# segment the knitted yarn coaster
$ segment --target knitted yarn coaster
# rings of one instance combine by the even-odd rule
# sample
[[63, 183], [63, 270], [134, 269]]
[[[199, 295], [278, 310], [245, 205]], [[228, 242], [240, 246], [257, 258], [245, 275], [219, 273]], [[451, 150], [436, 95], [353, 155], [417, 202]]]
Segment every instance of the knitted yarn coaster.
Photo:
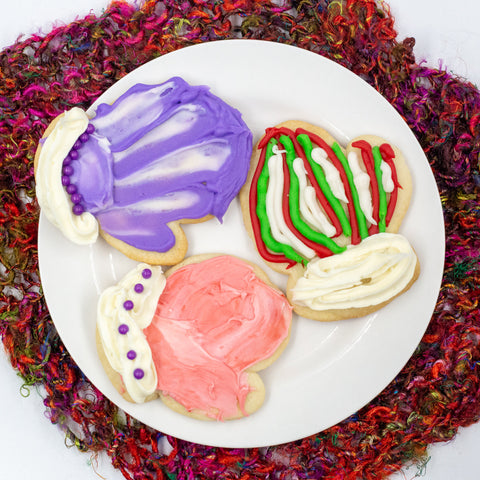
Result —
[[[479, 371], [480, 353], [480, 329], [478, 310], [480, 294], [480, 217], [479, 204], [480, 93], [474, 86], [439, 69], [432, 69], [415, 62], [412, 37], [399, 42], [388, 6], [372, 0], [255, 2], [248, 0], [214, 0], [148, 1], [140, 8], [114, 1], [101, 17], [92, 16], [58, 28], [46, 36], [32, 35], [0, 53], [0, 207], [1, 255], [0, 334], [10, 360], [28, 386], [44, 386], [44, 402], [51, 421], [62, 426], [69, 441], [83, 451], [106, 452], [126, 478], [135, 479], [380, 479], [409, 463], [425, 461], [427, 444], [453, 439], [459, 427], [478, 421], [480, 409]], [[354, 415], [335, 426], [310, 437], [292, 443], [261, 449], [225, 449], [198, 445], [168, 437], [172, 450], [167, 456], [158, 447], [163, 434], [141, 424], [111, 403], [85, 378], [60, 341], [46, 307], [38, 274], [37, 235], [39, 208], [35, 198], [33, 159], [38, 140], [51, 120], [62, 111], [76, 105], [86, 108], [106, 89], [130, 71], [156, 57], [194, 43], [238, 37], [279, 41], [308, 49], [344, 65], [376, 88], [402, 114], [423, 147], [435, 176], [442, 199], [447, 240], [444, 278], [436, 308], [427, 332], [407, 365], [380, 395]]]

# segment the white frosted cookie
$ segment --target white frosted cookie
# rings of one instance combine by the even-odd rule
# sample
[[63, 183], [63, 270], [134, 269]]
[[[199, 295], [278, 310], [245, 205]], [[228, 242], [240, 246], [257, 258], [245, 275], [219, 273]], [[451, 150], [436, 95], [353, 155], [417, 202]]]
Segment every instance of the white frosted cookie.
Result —
[[191, 86], [178, 76], [158, 85], [135, 84], [110, 104], [100, 103], [92, 114], [76, 107], [58, 116], [47, 129], [38, 146], [35, 161], [36, 192], [40, 207], [50, 221], [72, 241], [79, 244], [95, 243], [99, 234], [111, 245], [132, 259], [152, 264], [173, 265], [182, 260], [186, 254], [188, 243], [181, 224], [201, 222], [216, 217], [220, 220], [246, 179], [252, 147], [252, 135], [238, 111], [213, 94], [204, 86]]
[[159, 398], [169, 407], [182, 414], [203, 420], [230, 420], [250, 415], [262, 406], [265, 396], [265, 387], [258, 372], [271, 365], [280, 355], [288, 343], [292, 316], [292, 308], [282, 292], [275, 287], [260, 268], [236, 257], [224, 255], [200, 255], [192, 257], [163, 273], [161, 267], [141, 264], [117, 284], [103, 292], [98, 303], [97, 330], [97, 348], [103, 365], [115, 387], [127, 400], [140, 403]]
[[245, 226], [261, 257], [272, 269], [289, 276], [286, 293], [296, 313], [308, 318], [327, 321], [363, 316], [381, 308], [410, 287], [418, 277], [420, 268], [416, 254], [406, 238], [397, 233], [408, 209], [412, 193], [412, 180], [407, 164], [399, 149], [380, 137], [368, 135], [355, 138], [344, 148], [326, 130], [305, 122], [291, 120], [268, 129], [254, 148], [247, 180], [239, 193]]

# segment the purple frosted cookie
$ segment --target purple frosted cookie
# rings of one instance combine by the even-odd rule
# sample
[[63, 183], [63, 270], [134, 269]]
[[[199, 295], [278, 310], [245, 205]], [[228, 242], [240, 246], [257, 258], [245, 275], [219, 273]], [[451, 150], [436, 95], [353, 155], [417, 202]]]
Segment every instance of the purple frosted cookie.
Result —
[[252, 135], [238, 111], [213, 94], [204, 86], [191, 86], [178, 76], [158, 85], [135, 84], [111, 104], [100, 104], [91, 118], [82, 109], [75, 107], [56, 118], [45, 132], [37, 150], [35, 168], [38, 201], [47, 218], [75, 243], [88, 244], [96, 241], [99, 233], [110, 244], [132, 259], [152, 264], [176, 264], [184, 258], [189, 245], [180, 224], [201, 222], [216, 216], [220, 220], [246, 180], [252, 149]]

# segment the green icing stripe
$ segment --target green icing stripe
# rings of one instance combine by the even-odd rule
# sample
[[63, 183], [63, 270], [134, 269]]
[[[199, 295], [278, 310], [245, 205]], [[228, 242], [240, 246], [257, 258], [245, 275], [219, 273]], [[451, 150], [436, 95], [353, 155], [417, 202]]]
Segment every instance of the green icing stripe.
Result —
[[345, 250], [345, 247], [341, 247], [323, 233], [314, 230], [300, 217], [299, 194], [299, 181], [293, 167], [293, 162], [297, 156], [295, 150], [292, 140], [287, 135], [282, 135], [279, 139], [286, 151], [286, 162], [289, 170], [290, 176], [289, 205], [290, 215], [294, 226], [301, 234], [310, 240], [318, 244], [323, 245], [334, 253], [340, 253]]
[[[349, 166], [348, 161], [345, 155], [339, 145], [335, 142], [331, 147], [337, 157], [341, 163], [345, 171], [351, 190], [355, 213], [356, 215], [359, 232], [360, 237], [363, 239], [369, 236], [368, 231], [367, 222], [364, 214], [360, 206], [358, 192], [354, 183], [354, 179], [353, 174]], [[356, 221], [353, 218], [352, 221]]]
[[383, 160], [380, 150], [378, 146], [374, 146], [372, 150], [374, 161], [374, 165], [377, 181], [379, 193], [379, 219], [378, 226], [380, 232], [385, 232], [386, 228], [386, 219], [388, 206], [386, 193], [383, 187], [381, 164]]
[[350, 237], [352, 232], [350, 223], [341, 203], [334, 195], [327, 181], [322, 167], [313, 160], [311, 155], [313, 148], [312, 143], [308, 135], [304, 134], [297, 135], [297, 140], [302, 147], [313, 172], [317, 182], [325, 196], [326, 199], [331, 206], [338, 218], [344, 234], [345, 236]]
[[308, 260], [299, 255], [293, 248], [286, 244], [279, 242], [273, 238], [266, 208], [266, 194], [269, 180], [268, 161], [273, 154], [273, 146], [277, 143], [275, 139], [271, 139], [266, 148], [265, 162], [259, 177], [257, 185], [257, 202], [256, 213], [259, 220], [262, 239], [267, 248], [276, 253], [282, 253], [288, 258], [298, 263], [308, 263]]

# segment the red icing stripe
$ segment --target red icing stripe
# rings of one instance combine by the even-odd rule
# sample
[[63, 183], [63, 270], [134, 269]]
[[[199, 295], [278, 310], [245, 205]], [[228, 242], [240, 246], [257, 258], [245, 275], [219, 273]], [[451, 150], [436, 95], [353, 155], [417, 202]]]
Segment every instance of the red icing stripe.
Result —
[[352, 143], [352, 146], [361, 150], [362, 159], [370, 179], [372, 195], [373, 212], [372, 215], [377, 224], [378, 225], [370, 225], [368, 232], [371, 235], [379, 232], [378, 222], [379, 224], [379, 192], [378, 183], [374, 166], [374, 162], [371, 145], [366, 140], [360, 140]]
[[383, 160], [388, 164], [391, 169], [392, 173], [392, 180], [394, 184], [394, 190], [391, 192], [387, 209], [386, 222], [387, 227], [390, 222], [396, 207], [398, 195], [398, 189], [402, 188], [398, 181], [398, 178], [393, 159], [395, 155], [394, 151], [391, 145], [384, 143], [379, 147]]

